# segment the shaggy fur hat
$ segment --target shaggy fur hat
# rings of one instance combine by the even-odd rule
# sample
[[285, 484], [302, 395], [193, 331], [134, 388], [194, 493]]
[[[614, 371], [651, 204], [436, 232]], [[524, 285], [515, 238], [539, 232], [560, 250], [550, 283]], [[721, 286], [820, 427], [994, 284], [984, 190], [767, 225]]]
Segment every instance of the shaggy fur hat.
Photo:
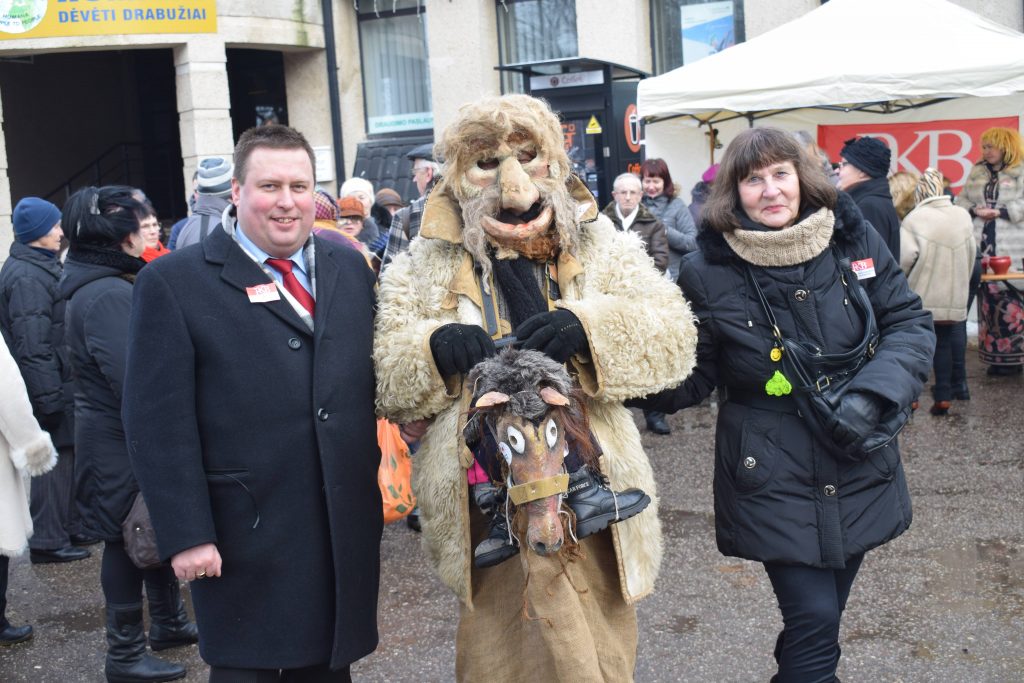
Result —
[[879, 139], [872, 137], [860, 137], [847, 140], [840, 153], [841, 157], [872, 178], [886, 177], [889, 172], [891, 157], [891, 150]]

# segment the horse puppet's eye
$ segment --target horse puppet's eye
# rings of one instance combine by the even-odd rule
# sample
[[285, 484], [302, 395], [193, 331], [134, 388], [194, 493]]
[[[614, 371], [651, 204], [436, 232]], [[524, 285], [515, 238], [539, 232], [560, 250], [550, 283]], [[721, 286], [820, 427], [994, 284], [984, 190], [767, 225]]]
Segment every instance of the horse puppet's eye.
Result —
[[545, 428], [545, 433], [547, 444], [549, 448], [554, 448], [558, 437], [558, 427], [553, 419], [549, 419]]
[[525, 439], [521, 432], [514, 427], [510, 426], [507, 429], [508, 441], [511, 446], [517, 453], [522, 454], [525, 449]]
[[498, 448], [500, 453], [505, 460], [507, 465], [511, 465], [512, 455], [511, 449], [509, 448], [508, 444], [502, 442], [498, 444]]

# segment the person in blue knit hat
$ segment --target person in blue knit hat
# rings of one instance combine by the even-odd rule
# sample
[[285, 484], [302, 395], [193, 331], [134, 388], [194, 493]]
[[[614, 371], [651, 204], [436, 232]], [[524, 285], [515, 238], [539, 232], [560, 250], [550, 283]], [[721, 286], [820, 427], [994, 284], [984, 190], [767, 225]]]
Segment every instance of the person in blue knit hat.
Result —
[[12, 215], [15, 241], [11, 246], [9, 257], [0, 269], [0, 329], [17, 363], [29, 393], [34, 415], [42, 428], [49, 433], [58, 452], [58, 461], [54, 469], [33, 481], [29, 498], [35, 533], [30, 540], [30, 558], [33, 563], [67, 562], [87, 558], [90, 552], [74, 545], [95, 542], [79, 532], [74, 506], [73, 391], [70, 365], [64, 339], [64, 301], [58, 287], [63, 268], [59, 255], [63, 235], [60, 210], [52, 203], [36, 197], [27, 197], [18, 202]]

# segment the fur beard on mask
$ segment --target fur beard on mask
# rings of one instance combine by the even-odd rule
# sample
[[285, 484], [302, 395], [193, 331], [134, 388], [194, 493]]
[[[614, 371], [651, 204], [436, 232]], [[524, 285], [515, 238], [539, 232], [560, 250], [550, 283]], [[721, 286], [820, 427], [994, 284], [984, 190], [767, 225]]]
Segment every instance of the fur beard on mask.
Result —
[[[490, 251], [494, 244], [484, 229], [482, 223], [484, 217], [497, 217], [499, 212], [500, 186], [496, 184], [485, 188], [472, 187], [471, 191], [463, 184], [461, 194], [466, 198], [459, 200], [463, 221], [463, 246], [470, 254], [481, 272], [484, 285], [488, 290], [492, 271]], [[539, 187], [542, 207], [551, 207], [553, 214], [553, 231], [557, 238], [558, 248], [575, 257], [578, 244], [578, 226], [576, 222], [577, 202], [570, 194], [565, 183], [549, 178], [537, 178], [532, 181]]]

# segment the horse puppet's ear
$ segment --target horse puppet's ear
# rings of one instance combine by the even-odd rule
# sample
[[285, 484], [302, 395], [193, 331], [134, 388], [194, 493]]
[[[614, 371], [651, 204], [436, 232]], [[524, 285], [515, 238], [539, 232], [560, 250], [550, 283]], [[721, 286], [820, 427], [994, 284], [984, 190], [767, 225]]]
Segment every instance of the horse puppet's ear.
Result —
[[511, 399], [507, 394], [495, 391], [491, 391], [484, 394], [478, 398], [474, 405], [477, 408], [484, 408], [506, 403]]
[[540, 390], [540, 396], [546, 404], [554, 406], [566, 406], [570, 404], [569, 399], [552, 387], [545, 387]]

